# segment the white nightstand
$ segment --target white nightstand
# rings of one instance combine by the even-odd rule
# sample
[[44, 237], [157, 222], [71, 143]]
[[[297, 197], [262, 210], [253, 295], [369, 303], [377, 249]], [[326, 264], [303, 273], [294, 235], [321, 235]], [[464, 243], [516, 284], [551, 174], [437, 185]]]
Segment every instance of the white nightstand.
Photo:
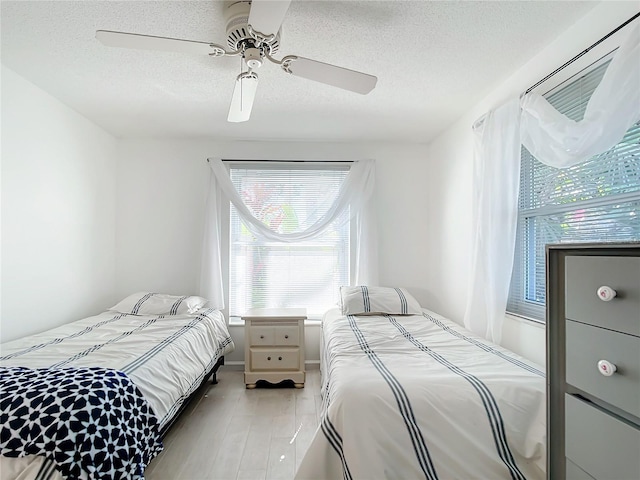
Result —
[[292, 380], [296, 388], [303, 388], [305, 379], [304, 328], [304, 322], [306, 318], [306, 309], [286, 308], [282, 309], [250, 309], [242, 317], [245, 323], [245, 383], [247, 388], [255, 388], [257, 380], [263, 380], [273, 383], [278, 383], [284, 380]]

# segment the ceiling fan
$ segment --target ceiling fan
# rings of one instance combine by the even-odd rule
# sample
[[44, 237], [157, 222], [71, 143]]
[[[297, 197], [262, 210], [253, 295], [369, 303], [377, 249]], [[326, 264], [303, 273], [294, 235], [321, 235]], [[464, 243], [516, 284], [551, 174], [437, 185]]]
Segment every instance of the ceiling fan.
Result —
[[249, 120], [258, 83], [257, 69], [261, 67], [265, 59], [279, 66], [287, 73], [362, 94], [368, 94], [376, 85], [377, 77], [348, 69], [294, 55], [286, 56], [279, 61], [272, 57], [280, 49], [281, 25], [292, 0], [237, 0], [224, 2], [224, 17], [226, 26], [227, 48], [213, 43], [103, 30], [96, 31], [96, 38], [105, 46], [201, 54], [205, 54], [212, 57], [241, 56], [247, 69], [237, 76], [228, 116], [228, 122], [243, 122]]

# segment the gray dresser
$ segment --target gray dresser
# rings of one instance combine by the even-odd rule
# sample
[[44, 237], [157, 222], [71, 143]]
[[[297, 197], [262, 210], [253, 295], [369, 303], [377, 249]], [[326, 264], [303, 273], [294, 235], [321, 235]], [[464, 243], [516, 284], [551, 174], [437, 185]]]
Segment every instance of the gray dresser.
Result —
[[548, 245], [547, 251], [547, 388], [548, 478], [554, 480], [570, 479], [623, 480], [640, 480], [640, 243], [617, 244], [574, 244]]

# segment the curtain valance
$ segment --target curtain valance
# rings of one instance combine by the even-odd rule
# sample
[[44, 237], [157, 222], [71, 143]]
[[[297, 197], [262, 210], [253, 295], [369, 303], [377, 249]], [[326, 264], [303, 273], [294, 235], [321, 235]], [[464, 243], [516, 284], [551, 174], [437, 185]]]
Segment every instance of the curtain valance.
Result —
[[[315, 223], [303, 231], [283, 234], [274, 231], [254, 216], [244, 202], [231, 181], [226, 168], [221, 159], [208, 159], [211, 169], [219, 186], [225, 195], [235, 207], [240, 218], [245, 225], [254, 236], [282, 242], [295, 242], [312, 238], [323, 232], [329, 225], [341, 219], [343, 223], [356, 216], [369, 199], [373, 190], [374, 182], [374, 160], [362, 160], [354, 162], [337, 196], [324, 215], [318, 218]], [[349, 215], [343, 216], [346, 211]]]

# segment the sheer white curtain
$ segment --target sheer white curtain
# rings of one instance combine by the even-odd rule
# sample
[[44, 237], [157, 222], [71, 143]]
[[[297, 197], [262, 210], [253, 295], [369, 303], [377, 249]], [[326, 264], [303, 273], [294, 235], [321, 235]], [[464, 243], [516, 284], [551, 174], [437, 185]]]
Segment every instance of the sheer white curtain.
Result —
[[221, 236], [222, 200], [222, 191], [217, 185], [216, 177], [211, 173], [209, 181], [209, 188], [206, 207], [204, 223], [205, 227], [203, 239], [200, 285], [200, 296], [208, 299], [211, 307], [221, 310], [225, 308], [225, 303], [222, 273], [221, 244], [220, 240]]
[[[272, 230], [266, 225], [254, 217], [243, 201], [230, 179], [228, 170], [220, 159], [208, 159], [212, 174], [211, 174], [207, 204], [203, 245], [203, 260], [201, 268], [200, 295], [209, 299], [212, 306], [224, 309], [224, 296], [222, 278], [220, 240], [220, 221], [222, 195], [234, 205], [241, 220], [250, 232], [257, 237], [282, 242], [294, 242], [313, 238], [323, 232], [328, 226], [337, 221], [344, 222], [354, 220], [357, 228], [356, 249], [356, 277], [353, 282], [377, 284], [377, 231], [372, 203], [372, 195], [375, 179], [375, 162], [371, 160], [361, 160], [354, 162], [337, 196], [324, 215], [313, 224], [303, 231], [281, 234]], [[342, 215], [346, 210], [350, 215]]]
[[520, 164], [520, 150], [519, 129], [520, 106], [517, 98], [486, 115], [482, 124], [474, 130], [474, 193], [472, 269], [469, 279], [467, 305], [464, 319], [465, 327], [499, 344], [503, 322], [497, 320], [504, 317], [509, 289], [510, 276], [513, 265], [513, 256], [506, 253], [514, 251], [517, 217]]
[[468, 299], [464, 319], [466, 327], [492, 341], [500, 342], [511, 276], [516, 233], [521, 142], [540, 162], [559, 168], [565, 168], [584, 161], [609, 149], [621, 141], [626, 131], [640, 119], [640, 22], [636, 21], [610, 63], [602, 80], [589, 100], [583, 120], [576, 122], [561, 114], [540, 95], [532, 93], [525, 95], [520, 102], [515, 99], [487, 114], [482, 125], [476, 129], [474, 193], [475, 206], [472, 263]]

